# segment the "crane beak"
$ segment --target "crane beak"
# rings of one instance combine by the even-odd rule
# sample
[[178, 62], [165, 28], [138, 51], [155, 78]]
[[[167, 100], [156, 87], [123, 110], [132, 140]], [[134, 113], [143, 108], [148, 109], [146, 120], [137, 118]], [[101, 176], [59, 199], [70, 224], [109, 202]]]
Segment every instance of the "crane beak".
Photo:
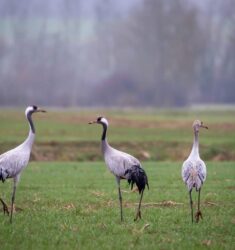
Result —
[[40, 108], [39, 109], [38, 107], [37, 112], [43, 112], [43, 113], [47, 112], [47, 111]]
[[202, 128], [209, 129], [207, 126], [201, 125]]
[[93, 124], [98, 122], [96, 121], [92, 121], [87, 124]]

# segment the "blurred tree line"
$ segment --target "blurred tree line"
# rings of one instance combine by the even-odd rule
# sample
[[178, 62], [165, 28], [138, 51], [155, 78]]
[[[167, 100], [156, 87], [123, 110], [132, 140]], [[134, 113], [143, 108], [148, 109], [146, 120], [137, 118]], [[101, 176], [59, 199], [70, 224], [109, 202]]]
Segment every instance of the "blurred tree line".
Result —
[[235, 0], [217, 0], [199, 1], [199, 5], [192, 0], [147, 0], [125, 1], [103, 0], [91, 0], [87, 1], [77, 0], [1, 0], [0, 5], [0, 105], [26, 105], [30, 103], [57, 106], [104, 106], [157, 106], [161, 107], [184, 106], [194, 103], [235, 103]]

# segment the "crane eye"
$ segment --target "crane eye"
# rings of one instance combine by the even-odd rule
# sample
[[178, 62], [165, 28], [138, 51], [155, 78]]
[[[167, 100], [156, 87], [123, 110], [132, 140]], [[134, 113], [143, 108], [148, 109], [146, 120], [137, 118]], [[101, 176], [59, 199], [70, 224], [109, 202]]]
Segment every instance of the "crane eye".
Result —
[[33, 105], [33, 109], [36, 110], [37, 110], [37, 106], [35, 105]]

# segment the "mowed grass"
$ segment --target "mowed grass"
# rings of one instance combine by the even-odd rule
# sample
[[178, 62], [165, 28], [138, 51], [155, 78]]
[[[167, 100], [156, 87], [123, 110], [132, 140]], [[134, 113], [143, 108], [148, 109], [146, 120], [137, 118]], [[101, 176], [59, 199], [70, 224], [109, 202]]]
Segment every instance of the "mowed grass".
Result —
[[[9, 225], [9, 218], [0, 213], [0, 239], [1, 249], [127, 249], [234, 249], [235, 243], [235, 171], [234, 162], [207, 162], [208, 177], [202, 190], [201, 201], [201, 210], [203, 214], [203, 220], [196, 224], [191, 223], [187, 189], [182, 182], [180, 174], [182, 162], [143, 162], [144, 166], [149, 178], [150, 190], [145, 190], [142, 211], [142, 220], [137, 222], [133, 221], [139, 196], [137, 192], [131, 192], [127, 182], [122, 182], [124, 209], [124, 223], [120, 222], [119, 206], [115, 179], [108, 171], [103, 162], [68, 162], [49, 163], [31, 162], [23, 173], [16, 194], [16, 212], [13, 219], [13, 223]], [[1, 186], [1, 195], [9, 204], [11, 189], [11, 181], [9, 180]], [[196, 202], [195, 192], [193, 197]]]

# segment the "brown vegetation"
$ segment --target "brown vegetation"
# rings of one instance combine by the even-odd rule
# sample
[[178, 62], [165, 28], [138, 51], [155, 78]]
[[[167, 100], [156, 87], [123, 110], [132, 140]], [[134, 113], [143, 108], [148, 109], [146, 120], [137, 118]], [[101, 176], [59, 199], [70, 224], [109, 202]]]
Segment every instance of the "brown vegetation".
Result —
[[[31, 160], [36, 161], [92, 161], [103, 160], [100, 147], [100, 142], [89, 142], [84, 141], [80, 142], [60, 142], [38, 143], [33, 148], [31, 156]], [[157, 142], [146, 142], [142, 143], [136, 142], [119, 142], [115, 143], [112, 143], [113, 146], [123, 151], [131, 153], [142, 161], [151, 161], [155, 160], [159, 161], [172, 160], [181, 161], [185, 159], [188, 154], [190, 150], [191, 145], [187, 143]], [[219, 161], [226, 161], [235, 160], [235, 153], [233, 149], [225, 152], [218, 146], [217, 150], [211, 151], [209, 147], [204, 147], [204, 153], [202, 154], [206, 160]], [[3, 144], [0, 144], [0, 151], [3, 152], [2, 148]], [[4, 148], [7, 146], [4, 144]]]

